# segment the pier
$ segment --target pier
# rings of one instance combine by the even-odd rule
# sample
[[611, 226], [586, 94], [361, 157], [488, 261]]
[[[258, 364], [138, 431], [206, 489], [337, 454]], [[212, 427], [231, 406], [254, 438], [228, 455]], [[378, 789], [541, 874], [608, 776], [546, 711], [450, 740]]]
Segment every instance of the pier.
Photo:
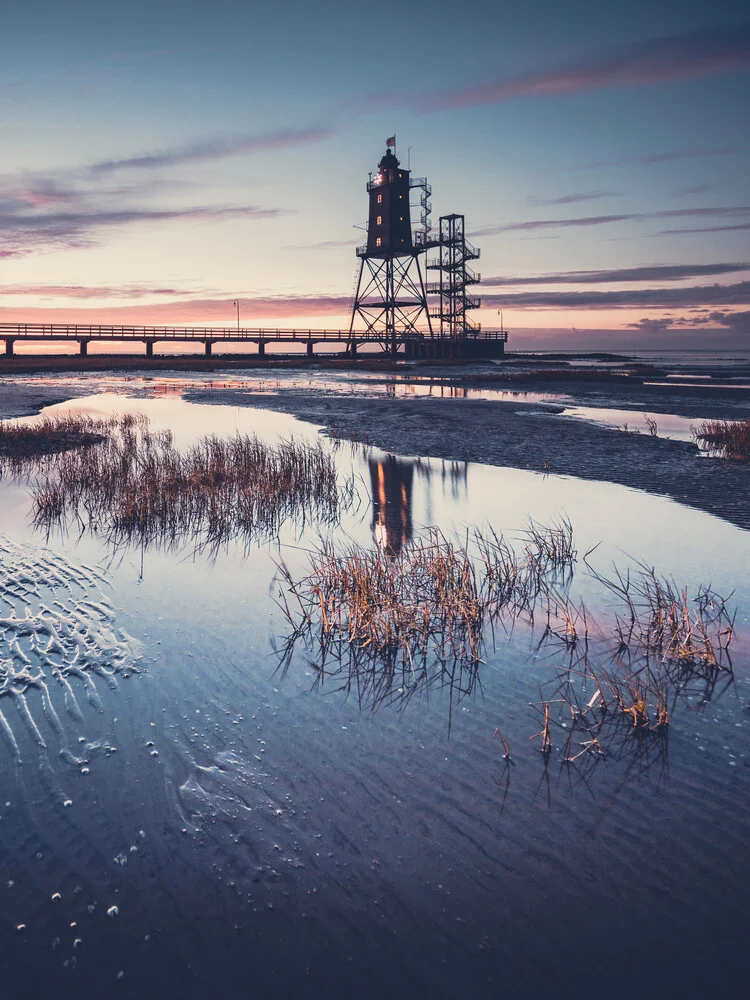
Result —
[[[5, 341], [5, 357], [13, 356], [15, 343], [78, 343], [80, 355], [86, 356], [90, 342], [143, 343], [147, 358], [153, 357], [155, 345], [159, 343], [194, 343], [203, 345], [205, 356], [211, 357], [214, 344], [237, 343], [253, 343], [257, 345], [259, 355], [264, 357], [267, 344], [305, 344], [307, 357], [313, 357], [315, 344], [340, 344], [347, 356], [355, 358], [359, 347], [365, 344], [379, 344], [384, 350], [392, 350], [382, 332], [374, 330], [355, 332], [344, 330], [285, 329], [226, 327], [85, 325], [29, 323], [0, 323], [0, 341]], [[438, 334], [426, 334], [416, 331], [398, 333], [398, 342], [408, 358], [467, 358], [494, 357], [502, 355], [507, 335], [506, 331], [478, 331], [473, 336], [457, 338]]]

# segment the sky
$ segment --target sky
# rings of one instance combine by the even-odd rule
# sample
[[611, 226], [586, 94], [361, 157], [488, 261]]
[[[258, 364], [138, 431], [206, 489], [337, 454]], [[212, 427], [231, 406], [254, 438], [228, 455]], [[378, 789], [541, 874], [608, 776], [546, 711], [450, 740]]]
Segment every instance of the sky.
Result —
[[433, 223], [440, 214], [463, 213], [471, 240], [481, 248], [482, 308], [475, 318], [486, 328], [498, 328], [501, 309], [515, 349], [703, 347], [750, 350], [750, 16], [741, 2], [685, 0], [482, 2], [333, 2], [159, 1], [26, 0], [2, 5], [0, 39], [0, 321], [232, 325], [239, 299], [243, 326], [338, 328], [347, 325], [367, 206], [366, 181], [394, 133], [400, 160], [432, 184]]

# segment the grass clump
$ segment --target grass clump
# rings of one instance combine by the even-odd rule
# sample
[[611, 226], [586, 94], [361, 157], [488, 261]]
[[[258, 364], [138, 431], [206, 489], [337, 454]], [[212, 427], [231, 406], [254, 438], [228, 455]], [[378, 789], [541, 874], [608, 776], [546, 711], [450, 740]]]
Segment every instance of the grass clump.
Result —
[[548, 623], [540, 645], [564, 650], [568, 663], [556, 669], [545, 704], [559, 707], [552, 723], [563, 729], [563, 759], [571, 764], [583, 756], [603, 757], [635, 735], [665, 738], [678, 701], [698, 711], [711, 701], [722, 677], [732, 684], [733, 671], [729, 650], [735, 634], [735, 615], [728, 609], [728, 600], [704, 585], [691, 592], [639, 562], [631, 572], [614, 568], [611, 578], [587, 569], [615, 600], [614, 621], [596, 628], [584, 607], [572, 608], [563, 596], [548, 607]]
[[0, 421], [0, 475], [3, 463], [13, 464], [87, 445], [95, 444], [104, 440], [107, 428], [107, 422], [84, 417], [59, 416], [57, 417], [46, 417], [33, 424], [23, 424], [13, 421]]
[[17, 460], [14, 471], [25, 469], [30, 479], [35, 525], [47, 530], [72, 526], [99, 533], [113, 544], [169, 546], [189, 541], [202, 548], [212, 548], [236, 539], [246, 542], [277, 538], [282, 525], [293, 518], [296, 522], [335, 523], [356, 496], [352, 479], [339, 483], [334, 460], [321, 444], [311, 445], [292, 440], [271, 446], [248, 434], [227, 438], [207, 436], [183, 451], [175, 446], [170, 431], [152, 431], [146, 417], [127, 415], [103, 421], [70, 418], [69, 427], [96, 436], [96, 447], [77, 448], [30, 461]]
[[436, 685], [450, 688], [450, 722], [454, 703], [471, 694], [477, 684], [488, 638], [501, 618], [532, 617], [539, 594], [567, 572], [575, 558], [570, 525], [564, 521], [548, 530], [532, 522], [516, 547], [494, 531], [468, 533], [463, 541], [448, 539], [434, 527], [420, 534], [395, 557], [389, 549], [350, 543], [342, 547], [327, 541], [310, 554], [309, 571], [297, 580], [283, 561], [278, 563], [278, 601], [290, 628], [279, 651], [281, 670], [288, 669], [298, 640], [315, 653], [316, 685], [332, 680], [344, 693], [356, 693], [360, 706], [374, 709], [383, 704], [405, 705], [412, 697]]
[[576, 557], [569, 523], [564, 521], [547, 529], [531, 521], [519, 553], [502, 535], [476, 530], [461, 543], [447, 538], [437, 528], [429, 528], [396, 558], [387, 549], [351, 543], [342, 550], [329, 540], [311, 554], [309, 574], [296, 582], [284, 562], [279, 563], [280, 599], [286, 617], [296, 635], [308, 633], [316, 621], [322, 647], [326, 653], [343, 643], [348, 649], [366, 650], [373, 655], [398, 656], [404, 663], [424, 665], [431, 654], [442, 664], [478, 663], [483, 657], [483, 629], [503, 612], [532, 614], [539, 592]]
[[750, 461], [750, 419], [736, 421], [720, 420], [706, 421], [693, 428], [693, 434], [696, 440], [702, 443], [712, 452], [718, 456], [746, 462]]
[[[298, 639], [313, 653], [317, 685], [332, 679], [342, 692], [355, 692], [362, 708], [405, 702], [434, 685], [450, 688], [449, 709], [480, 685], [486, 642], [495, 639], [497, 625], [510, 629], [518, 618], [543, 627], [536, 654], [553, 669], [552, 679], [544, 682], [534, 709], [542, 727], [531, 737], [546, 760], [557, 746], [565, 762], [601, 759], [634, 736], [663, 739], [678, 701], [699, 709], [710, 701], [721, 678], [733, 681], [729, 649], [734, 636], [734, 619], [726, 599], [704, 585], [691, 592], [639, 562], [627, 572], [615, 568], [611, 579], [598, 573], [584, 560], [589, 573], [613, 599], [613, 614], [600, 626], [583, 603], [574, 603], [567, 594], [576, 554], [571, 526], [564, 520], [548, 528], [532, 522], [515, 545], [490, 530], [468, 533], [463, 542], [447, 538], [435, 528], [423, 532], [395, 558], [385, 550], [349, 543], [343, 549], [328, 541], [311, 553], [308, 573], [296, 579], [281, 561], [277, 578], [279, 603], [291, 629], [280, 651], [283, 669], [289, 666]], [[503, 737], [506, 761], [511, 751]]]

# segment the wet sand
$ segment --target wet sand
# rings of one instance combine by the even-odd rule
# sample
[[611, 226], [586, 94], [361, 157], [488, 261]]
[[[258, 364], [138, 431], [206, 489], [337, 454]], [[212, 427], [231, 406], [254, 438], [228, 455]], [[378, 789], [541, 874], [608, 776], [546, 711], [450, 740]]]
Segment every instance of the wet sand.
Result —
[[43, 388], [10, 384], [0, 379], [0, 419], [7, 419], [33, 415], [38, 413], [44, 408], [67, 400], [82, 394], [73, 389], [66, 388], [56, 393], [50, 386]]

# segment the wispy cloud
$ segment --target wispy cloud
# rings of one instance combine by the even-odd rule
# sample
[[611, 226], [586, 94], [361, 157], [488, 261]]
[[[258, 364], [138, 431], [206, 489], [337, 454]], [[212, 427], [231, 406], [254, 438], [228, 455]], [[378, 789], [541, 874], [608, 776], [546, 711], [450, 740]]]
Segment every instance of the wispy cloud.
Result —
[[685, 308], [698, 305], [714, 305], [725, 306], [750, 304], [750, 280], [733, 284], [645, 289], [621, 289], [609, 291], [541, 291], [482, 295], [482, 301], [485, 306], [556, 308], [613, 308], [641, 306], [669, 308], [678, 307]]
[[0, 203], [0, 240], [11, 253], [80, 248], [94, 245], [105, 232], [139, 223], [160, 223], [189, 220], [212, 221], [242, 218], [265, 219], [284, 214], [284, 209], [252, 206], [223, 207], [204, 206], [170, 209], [129, 208], [93, 209], [86, 211], [41, 211], [15, 210]]
[[750, 222], [743, 223], [721, 226], [690, 228], [676, 228], [663, 230], [657, 235], [692, 234], [750, 230]]
[[705, 193], [712, 189], [712, 185], [704, 182], [703, 184], [695, 185], [682, 188], [675, 191], [671, 196], [675, 197], [691, 196]]
[[[180, 207], [151, 205], [143, 202], [165, 192], [172, 198], [176, 188], [185, 187], [185, 183], [169, 175], [170, 171], [185, 164], [246, 154], [285, 149], [321, 141], [331, 134], [331, 129], [318, 124], [302, 128], [223, 138], [197, 139], [190, 143], [153, 152], [94, 162], [78, 167], [0, 175], [0, 255], [7, 257], [33, 252], [88, 247], [100, 242], [105, 234], [121, 227], [142, 223], [159, 224], [188, 220], [216, 221], [230, 218], [265, 219], [284, 214], [287, 210], [279, 207], [252, 205], [227, 206], [199, 205]], [[119, 171], [136, 173], [137, 183], [114, 183], [112, 175]]]
[[625, 166], [645, 166], [699, 158], [709, 158], [720, 157], [737, 153], [737, 147], [718, 147], [714, 148], [687, 148], [676, 150], [655, 152], [648, 154], [638, 154], [607, 160], [592, 161], [579, 165], [578, 169], [595, 169]]
[[158, 151], [96, 162], [88, 166], [88, 171], [95, 176], [125, 169], [148, 170], [179, 166], [188, 163], [221, 159], [242, 154], [266, 152], [319, 142], [330, 137], [333, 133], [329, 127], [312, 126], [300, 129], [289, 129], [255, 135], [248, 135], [199, 139], [187, 144]]
[[658, 318], [646, 317], [634, 322], [628, 323], [627, 327], [649, 335], [659, 334], [677, 329], [681, 324], [677, 323], [671, 318]]
[[708, 318], [711, 322], [718, 323], [729, 328], [738, 333], [746, 335], [750, 335], [750, 311], [724, 312], [726, 311], [714, 311], [709, 314]]
[[481, 227], [473, 230], [470, 234], [472, 237], [496, 235], [501, 233], [552, 228], [575, 227], [588, 227], [630, 220], [636, 217], [632, 214], [615, 214], [595, 216], [561, 219], [530, 220], [519, 222]]
[[[717, 206], [713, 207], [695, 207], [655, 211], [647, 213], [628, 213], [556, 219], [530, 220], [483, 227], [471, 231], [471, 237], [496, 235], [502, 233], [543, 229], [598, 226], [626, 221], [643, 221], [670, 218], [693, 217], [735, 217], [740, 218], [750, 215], [750, 206]], [[714, 229], [702, 230], [692, 230], [668, 230], [667, 232], [718, 231]], [[720, 227], [723, 228], [747, 228], [744, 224], [740, 226]]]
[[716, 311], [701, 310], [702, 315], [677, 316], [669, 315], [661, 318], [653, 317], [645, 317], [627, 324], [628, 327], [649, 334], [656, 334], [668, 331], [683, 331], [687, 328], [698, 329], [714, 328], [718, 327], [727, 328], [741, 335], [750, 335], [750, 311], [740, 311], [730, 312], [722, 310]]
[[331, 240], [319, 241], [314, 243], [297, 245], [285, 245], [283, 249], [300, 251], [307, 250], [328, 250], [355, 246], [363, 240], [349, 239], [347, 240]]
[[528, 203], [533, 205], [544, 206], [563, 205], [598, 200], [604, 198], [617, 196], [615, 192], [603, 190], [595, 191], [575, 193], [553, 198], [543, 198], [531, 196], [527, 198]]
[[479, 105], [496, 104], [531, 96], [551, 96], [612, 87], [639, 87], [675, 80], [727, 73], [750, 68], [750, 23], [707, 27], [692, 31], [655, 38], [650, 38], [613, 48], [603, 53], [591, 53], [556, 69], [504, 77], [452, 91], [444, 91], [416, 99], [418, 109], [424, 111], [460, 109]]
[[176, 288], [145, 284], [130, 283], [123, 285], [93, 286], [52, 284], [44, 285], [2, 285], [2, 297], [17, 296], [32, 298], [88, 300], [105, 299], [138, 299], [150, 297], [164, 298], [183, 297], [190, 293], [184, 288]]
[[736, 273], [750, 270], [750, 262], [736, 263], [688, 264], [672, 265], [658, 264], [616, 269], [560, 272], [522, 277], [512, 276], [483, 277], [482, 286], [512, 286], [563, 284], [600, 284], [657, 281], [680, 281], [693, 277], [710, 276]]

